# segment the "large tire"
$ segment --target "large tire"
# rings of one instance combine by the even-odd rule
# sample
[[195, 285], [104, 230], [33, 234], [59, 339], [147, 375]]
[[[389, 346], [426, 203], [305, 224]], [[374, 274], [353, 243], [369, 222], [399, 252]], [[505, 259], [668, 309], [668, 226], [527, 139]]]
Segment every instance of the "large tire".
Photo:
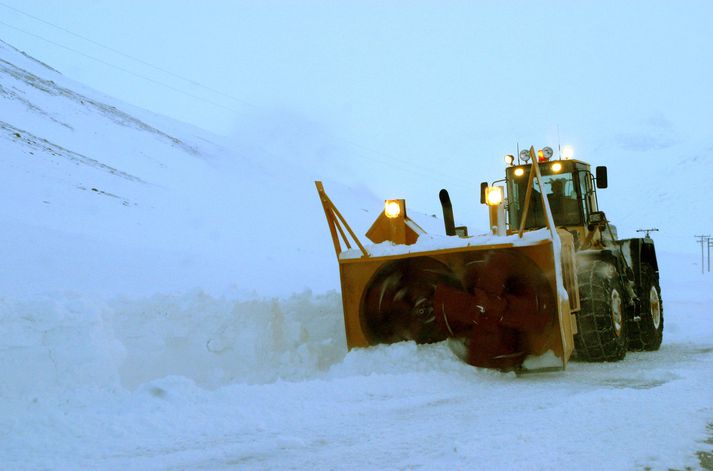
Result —
[[640, 300], [640, 312], [638, 318], [630, 321], [628, 327], [628, 334], [629, 349], [637, 351], [653, 351], [658, 350], [662, 342], [664, 325], [664, 320], [660, 286], [654, 269], [648, 264], [643, 264], [641, 272], [641, 281], [637, 289]]
[[620, 280], [616, 269], [613, 265], [599, 260], [588, 263], [584, 263], [578, 273], [578, 278], [580, 293], [581, 311], [576, 315], [578, 332], [574, 339], [575, 343], [576, 359], [593, 362], [616, 361], [623, 359], [627, 350], [627, 344], [624, 299]]

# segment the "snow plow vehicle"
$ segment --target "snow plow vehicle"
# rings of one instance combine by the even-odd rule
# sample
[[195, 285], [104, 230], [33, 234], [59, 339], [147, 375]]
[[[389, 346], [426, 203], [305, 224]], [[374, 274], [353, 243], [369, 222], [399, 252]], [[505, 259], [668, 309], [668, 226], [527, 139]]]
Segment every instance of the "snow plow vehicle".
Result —
[[534, 148], [507, 157], [506, 179], [481, 184], [481, 202], [489, 206], [490, 232], [470, 237], [466, 227], [455, 227], [448, 191], [440, 190], [446, 236], [428, 234], [407, 215], [405, 200], [386, 200], [383, 211], [365, 235], [372, 243], [364, 246], [325, 192], [322, 182], [315, 182], [324, 209], [339, 265], [346, 336], [349, 349], [402, 341], [422, 343], [446, 342], [461, 359], [475, 366], [522, 372], [565, 368], [571, 357], [584, 361], [620, 361], [628, 350], [658, 350], [663, 336], [663, 313], [655, 247], [651, 237], [618, 240], [615, 229], [599, 209], [596, 190], [607, 187], [607, 167], [597, 167], [593, 175], [588, 163], [574, 159], [571, 153], [552, 160], [553, 152], [548, 146], [536, 152]]

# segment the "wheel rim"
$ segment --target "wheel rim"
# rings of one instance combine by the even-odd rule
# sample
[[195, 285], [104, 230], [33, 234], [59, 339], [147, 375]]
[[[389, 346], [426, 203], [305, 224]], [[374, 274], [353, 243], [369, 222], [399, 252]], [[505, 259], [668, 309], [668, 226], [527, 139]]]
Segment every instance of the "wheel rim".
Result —
[[650, 290], [649, 299], [650, 312], [653, 323], [655, 329], [659, 329], [661, 322], [661, 310], [659, 297], [658, 292], [653, 285]]
[[623, 322], [623, 315], [622, 300], [620, 295], [617, 290], [612, 290], [611, 299], [611, 315], [615, 333], [617, 337], [621, 336], [622, 332]]

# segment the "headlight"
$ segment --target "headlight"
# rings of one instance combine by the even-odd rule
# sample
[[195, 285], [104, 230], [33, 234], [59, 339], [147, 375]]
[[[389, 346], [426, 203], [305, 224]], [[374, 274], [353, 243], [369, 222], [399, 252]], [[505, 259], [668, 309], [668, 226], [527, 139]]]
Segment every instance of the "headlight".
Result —
[[551, 169], [553, 172], [557, 173], [561, 171], [562, 169], [562, 164], [558, 162], [556, 162], [552, 164]]
[[387, 200], [385, 203], [384, 212], [387, 217], [392, 219], [397, 217], [401, 214], [401, 209], [398, 201], [391, 200]]
[[523, 149], [520, 153], [520, 160], [521, 160], [526, 163], [530, 160], [530, 155], [529, 150], [525, 149]]
[[504, 158], [506, 164], [509, 166], [513, 165], [515, 159], [513, 155], [506, 155]]
[[497, 186], [493, 187], [488, 187], [486, 190], [486, 201], [488, 205], [492, 206], [496, 206], [502, 203], [504, 198], [503, 187]]
[[565, 145], [562, 150], [562, 156], [565, 160], [569, 160], [573, 158], [574, 154], [574, 150], [572, 146], [568, 145]]
[[516, 168], [514, 171], [514, 175], [517, 177], [523, 176], [525, 172], [523, 168]]

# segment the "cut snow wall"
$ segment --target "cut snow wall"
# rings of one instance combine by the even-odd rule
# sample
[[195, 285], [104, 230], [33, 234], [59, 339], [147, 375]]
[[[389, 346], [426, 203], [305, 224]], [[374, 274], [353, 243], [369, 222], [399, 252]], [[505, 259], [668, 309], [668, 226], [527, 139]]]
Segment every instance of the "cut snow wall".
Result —
[[158, 295], [145, 299], [122, 299], [104, 302], [66, 295], [33, 301], [0, 300], [0, 322], [3, 326], [3, 337], [0, 341], [0, 397], [26, 397], [80, 387], [133, 388], [145, 382], [171, 375], [185, 376], [201, 386], [212, 388], [232, 382], [258, 383], [284, 379], [301, 379], [316, 376], [346, 355], [340, 295], [334, 292], [319, 296], [307, 292], [284, 299], [233, 300], [212, 297], [199, 291], [180, 296]]

